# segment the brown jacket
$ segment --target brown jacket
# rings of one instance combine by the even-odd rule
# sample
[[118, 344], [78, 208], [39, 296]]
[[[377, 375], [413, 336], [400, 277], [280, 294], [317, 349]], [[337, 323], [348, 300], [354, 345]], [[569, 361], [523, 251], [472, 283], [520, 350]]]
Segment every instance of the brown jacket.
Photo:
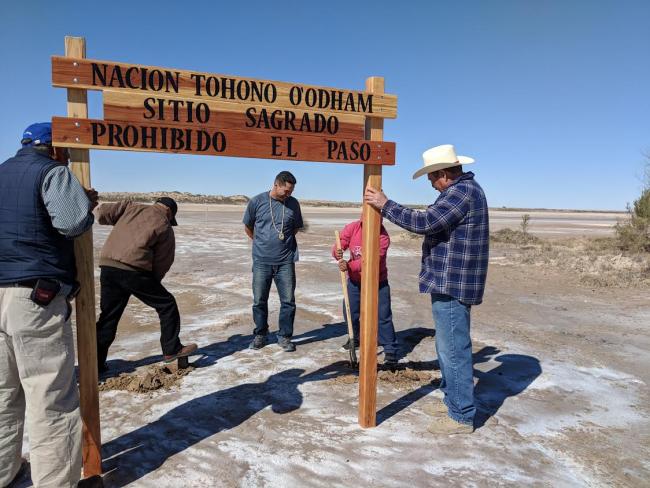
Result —
[[99, 206], [95, 212], [99, 224], [114, 226], [104, 245], [100, 255], [100, 265], [129, 269], [143, 270], [152, 272], [157, 279], [161, 280], [169, 270], [174, 260], [175, 250], [175, 236], [166, 212], [166, 207], [159, 204], [148, 205], [127, 201], [121, 201], [116, 203], [105, 203]]

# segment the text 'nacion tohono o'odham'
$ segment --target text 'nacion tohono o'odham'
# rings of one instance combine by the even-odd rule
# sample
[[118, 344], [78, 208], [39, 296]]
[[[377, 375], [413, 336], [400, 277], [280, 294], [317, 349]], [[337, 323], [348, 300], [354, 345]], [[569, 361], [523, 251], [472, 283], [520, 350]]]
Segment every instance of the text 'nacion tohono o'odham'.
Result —
[[277, 107], [310, 109], [330, 112], [357, 113], [372, 117], [395, 118], [397, 114], [397, 96], [385, 94], [372, 94], [362, 91], [346, 90], [249, 78], [171, 69], [157, 67], [83, 59], [78, 59], [53, 56], [52, 61], [52, 80], [54, 86], [98, 90], [106, 89], [121, 90], [134, 90], [171, 95], [175, 94], [198, 99], [219, 99], [229, 101], [233, 103], [260, 104]]

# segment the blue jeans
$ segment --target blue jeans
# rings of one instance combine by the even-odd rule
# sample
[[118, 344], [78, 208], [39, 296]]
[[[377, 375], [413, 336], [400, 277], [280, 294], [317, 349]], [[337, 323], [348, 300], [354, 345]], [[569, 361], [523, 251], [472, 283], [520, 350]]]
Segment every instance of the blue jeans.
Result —
[[[392, 318], [390, 287], [387, 280], [379, 284], [378, 307], [378, 343], [383, 346], [385, 353], [398, 354], [398, 346]], [[350, 310], [355, 340], [359, 341], [360, 321], [360, 305], [361, 283], [357, 284], [348, 279], [347, 285], [350, 303]], [[343, 306], [344, 316], [346, 318], [345, 306]]]
[[472, 425], [475, 413], [472, 356], [472, 347], [470, 335], [470, 315], [471, 307], [448, 295], [438, 294], [431, 294], [432, 310], [436, 330], [435, 342], [442, 378], [440, 388], [444, 395], [444, 402], [448, 408], [449, 416], [456, 421]]
[[293, 327], [296, 309], [295, 300], [295, 291], [296, 283], [295, 266], [293, 262], [276, 265], [271, 265], [259, 263], [253, 263], [253, 294], [254, 300], [252, 309], [255, 326], [254, 335], [267, 335], [269, 329], [268, 322], [268, 299], [272, 281], [274, 280], [281, 304], [279, 316], [279, 335], [290, 338], [293, 334]]

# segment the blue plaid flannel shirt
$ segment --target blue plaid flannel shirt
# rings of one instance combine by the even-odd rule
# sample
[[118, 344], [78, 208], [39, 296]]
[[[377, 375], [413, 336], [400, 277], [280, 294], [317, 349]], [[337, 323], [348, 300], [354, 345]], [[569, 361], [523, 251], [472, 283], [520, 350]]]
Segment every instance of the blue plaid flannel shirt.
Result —
[[489, 226], [487, 202], [483, 190], [475, 180], [473, 172], [467, 172], [455, 180], [451, 186], [441, 192], [435, 203], [429, 206], [426, 211], [417, 211], [400, 205], [392, 200], [388, 200], [382, 210], [382, 214], [390, 221], [407, 230], [425, 236], [422, 247], [422, 263], [419, 278], [419, 288], [421, 293], [436, 293], [449, 295], [468, 305], [476, 305], [482, 303], [488, 266], [489, 244]]

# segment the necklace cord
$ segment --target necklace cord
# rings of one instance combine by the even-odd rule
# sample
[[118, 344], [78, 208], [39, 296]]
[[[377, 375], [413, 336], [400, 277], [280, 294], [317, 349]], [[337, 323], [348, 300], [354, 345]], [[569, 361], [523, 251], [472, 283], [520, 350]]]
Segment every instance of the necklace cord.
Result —
[[273, 210], [272, 203], [272, 199], [270, 193], [269, 194], [269, 208], [270, 206], [271, 219], [274, 230], [279, 234], [277, 235], [283, 234], [284, 225], [285, 211], [285, 206], [282, 202], [282, 218], [279, 231], [275, 223]]

